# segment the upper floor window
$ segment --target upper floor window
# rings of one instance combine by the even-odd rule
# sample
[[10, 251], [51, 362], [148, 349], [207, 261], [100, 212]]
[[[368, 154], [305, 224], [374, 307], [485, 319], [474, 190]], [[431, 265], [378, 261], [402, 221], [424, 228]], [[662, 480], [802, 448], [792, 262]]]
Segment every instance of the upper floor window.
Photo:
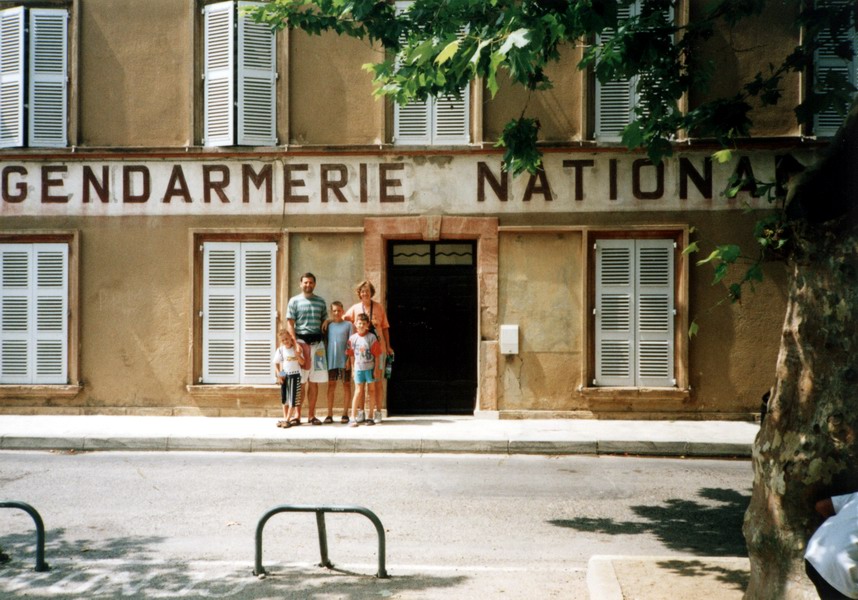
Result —
[[203, 52], [204, 56], [203, 89], [203, 146], [251, 145], [256, 146], [276, 146], [276, 53], [275, 34], [267, 25], [255, 23], [246, 13], [244, 9], [261, 4], [239, 0], [209, 4], [203, 7]]
[[[470, 120], [469, 115], [470, 101], [469, 86], [464, 86], [458, 96], [451, 94], [440, 97], [430, 97], [423, 101], [413, 101], [404, 106], [396, 104], [394, 108], [394, 143], [400, 145], [456, 145], [469, 143]], [[411, 0], [405, 1], [396, 1], [396, 9], [398, 13], [407, 12], [412, 4]]]
[[[637, 89], [640, 75], [629, 79], [617, 79], [603, 83], [597, 80], [595, 86], [595, 139], [599, 141], [616, 142], [620, 141], [625, 127], [635, 119], [635, 107], [639, 104], [640, 98]], [[637, 0], [631, 4], [617, 6], [619, 24], [632, 17], [641, 16], [643, 0]], [[607, 29], [599, 36], [597, 42], [603, 44], [614, 36], [613, 30]], [[674, 14], [672, 10], [666, 16], [667, 22], [673, 22]]]
[[0, 384], [67, 384], [69, 379], [69, 314], [70, 310], [69, 247], [68, 243], [0, 243]]
[[0, 10], [0, 147], [67, 147], [68, 95], [68, 11], [64, 9], [44, 8], [27, 8], [21, 6]]
[[[834, 41], [828, 31], [823, 31], [817, 39], [819, 46], [816, 51], [814, 60], [815, 74], [815, 84], [818, 90], [823, 91], [827, 88], [826, 79], [833, 76], [843, 79], [854, 87], [858, 86], [858, 56], [855, 55], [858, 50], [858, 34], [854, 25], [850, 31], [853, 56], [850, 60], [842, 58], [836, 54]], [[834, 107], [830, 107], [814, 116], [814, 133], [818, 136], [830, 136], [835, 135], [845, 116]], [[844, 106], [843, 110], [848, 111], [849, 106]]]

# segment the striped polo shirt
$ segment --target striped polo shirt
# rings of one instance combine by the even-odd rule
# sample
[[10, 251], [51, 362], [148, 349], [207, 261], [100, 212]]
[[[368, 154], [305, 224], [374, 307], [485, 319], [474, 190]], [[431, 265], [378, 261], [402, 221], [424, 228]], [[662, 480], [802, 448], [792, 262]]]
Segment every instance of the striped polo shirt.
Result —
[[308, 298], [301, 294], [291, 298], [288, 303], [286, 318], [294, 320], [295, 324], [295, 331], [296, 335], [305, 334], [316, 334], [321, 333], [321, 324], [328, 318], [325, 300], [319, 296], [313, 295]]

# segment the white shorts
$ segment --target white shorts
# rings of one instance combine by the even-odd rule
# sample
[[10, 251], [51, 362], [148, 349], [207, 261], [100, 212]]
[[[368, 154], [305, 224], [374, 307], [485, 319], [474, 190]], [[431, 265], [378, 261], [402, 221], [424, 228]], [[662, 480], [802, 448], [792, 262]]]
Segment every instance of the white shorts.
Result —
[[324, 342], [319, 342], [314, 344], [309, 345], [310, 349], [309, 355], [311, 360], [304, 365], [307, 369], [302, 369], [302, 383], [310, 382], [313, 383], [328, 383], [328, 377], [327, 359]]

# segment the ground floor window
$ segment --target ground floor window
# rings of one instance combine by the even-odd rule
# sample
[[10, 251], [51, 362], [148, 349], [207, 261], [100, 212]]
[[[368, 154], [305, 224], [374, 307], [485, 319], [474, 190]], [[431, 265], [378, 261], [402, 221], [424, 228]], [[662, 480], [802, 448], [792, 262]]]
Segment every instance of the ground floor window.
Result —
[[600, 387], [672, 388], [680, 385], [678, 373], [678, 357], [684, 353], [684, 345], [678, 332], [678, 304], [685, 308], [687, 292], [681, 290], [677, 257], [681, 250], [676, 236], [666, 232], [652, 232], [640, 237], [630, 234], [615, 234], [604, 237], [593, 236], [591, 265], [593, 270], [591, 281], [593, 360], [592, 386]]
[[201, 300], [202, 368], [200, 383], [221, 384], [270, 384], [273, 380], [271, 360], [275, 347], [276, 333], [276, 274], [277, 244], [273, 242], [255, 242], [211, 241], [202, 243], [202, 296]]
[[37, 384], [69, 384], [69, 374], [70, 252], [68, 243], [0, 243], [0, 384], [32, 385]]

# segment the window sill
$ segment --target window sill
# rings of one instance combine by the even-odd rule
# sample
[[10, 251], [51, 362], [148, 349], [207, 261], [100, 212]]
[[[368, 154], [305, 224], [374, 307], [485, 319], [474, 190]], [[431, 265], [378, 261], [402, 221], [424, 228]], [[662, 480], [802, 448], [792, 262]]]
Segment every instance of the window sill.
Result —
[[256, 398], [270, 398], [279, 391], [279, 386], [275, 384], [263, 385], [210, 384], [205, 385], [204, 384], [186, 386], [188, 393], [195, 398], [226, 398], [238, 396], [249, 399]]
[[691, 393], [691, 389], [669, 388], [635, 388], [613, 387], [589, 387], [585, 388], [580, 388], [579, 392], [583, 398], [594, 400], [612, 400], [616, 399], [629, 400], [637, 399], [644, 400], [665, 400], [686, 401], [690, 399]]
[[29, 385], [15, 384], [13, 385], [0, 385], [0, 400], [19, 399], [28, 399], [37, 398], [45, 400], [56, 399], [71, 399], [78, 395], [84, 387], [81, 385], [53, 385], [41, 384]]

